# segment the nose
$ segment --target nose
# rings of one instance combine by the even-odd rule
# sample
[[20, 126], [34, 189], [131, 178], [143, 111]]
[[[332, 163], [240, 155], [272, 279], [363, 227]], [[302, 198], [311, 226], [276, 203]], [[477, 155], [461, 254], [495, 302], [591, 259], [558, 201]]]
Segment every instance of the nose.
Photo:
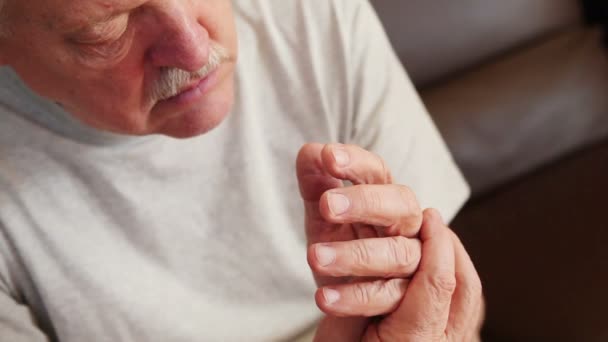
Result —
[[157, 16], [157, 22], [159, 25], [159, 40], [152, 46], [148, 52], [149, 59], [155, 67], [172, 67], [192, 72], [198, 71], [207, 64], [208, 60], [210, 42], [209, 33], [194, 17], [188, 14], [186, 10], [174, 9], [168, 13], [166, 12]]

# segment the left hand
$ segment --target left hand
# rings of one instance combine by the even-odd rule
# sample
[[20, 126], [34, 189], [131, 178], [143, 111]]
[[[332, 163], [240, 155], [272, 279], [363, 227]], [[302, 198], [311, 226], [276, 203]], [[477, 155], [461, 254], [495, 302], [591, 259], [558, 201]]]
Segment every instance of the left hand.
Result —
[[[391, 314], [400, 307], [408, 284], [407, 278], [417, 269], [421, 254], [419, 240], [415, 239], [422, 225], [423, 216], [415, 196], [408, 187], [393, 184], [390, 172], [381, 158], [356, 146], [334, 144], [330, 145], [308, 144], [300, 152], [297, 163], [298, 177], [306, 211], [306, 230], [309, 246], [308, 259], [319, 287], [316, 297], [318, 306], [328, 314], [320, 324], [316, 340], [346, 341], [359, 340], [373, 325], [369, 317]], [[332, 207], [332, 200], [337, 196], [347, 200], [340, 208]], [[324, 253], [327, 257], [327, 247], [330, 247], [331, 263], [327, 264], [319, 259]], [[339, 296], [336, 302], [330, 303], [328, 293]], [[353, 182], [354, 187], [344, 187], [342, 180]]]
[[[392, 184], [391, 172], [380, 157], [357, 146], [334, 144], [307, 144], [300, 151], [297, 161], [297, 174], [306, 214], [306, 232], [309, 246], [308, 259], [319, 288], [316, 295], [317, 305], [328, 315], [324, 320], [334, 326], [341, 325], [348, 327], [349, 337], [341, 340], [358, 340], [370, 321], [369, 317], [385, 314], [395, 309], [405, 293], [408, 278], [417, 269], [421, 254], [420, 240], [416, 239], [422, 220], [422, 212], [412, 191], [405, 186]], [[333, 262], [327, 265], [319, 258], [328, 247], [333, 251]], [[331, 294], [340, 296], [340, 300], [332, 305], [326, 300]], [[337, 198], [348, 202], [341, 208], [332, 201]], [[343, 180], [350, 181], [354, 186], [345, 187]]]

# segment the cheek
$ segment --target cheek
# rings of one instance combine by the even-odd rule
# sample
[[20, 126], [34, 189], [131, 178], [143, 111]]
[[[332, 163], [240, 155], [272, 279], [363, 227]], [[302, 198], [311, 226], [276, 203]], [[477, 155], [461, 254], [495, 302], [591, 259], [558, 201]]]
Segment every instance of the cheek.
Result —
[[138, 51], [132, 51], [128, 55], [119, 62], [111, 66], [100, 67], [90, 66], [79, 66], [80, 73], [75, 77], [80, 84], [75, 86], [84, 88], [88, 90], [88, 96], [92, 97], [94, 101], [101, 100], [106, 101], [108, 106], [113, 106], [117, 108], [128, 106], [130, 108], [142, 106], [142, 98], [144, 94], [144, 78], [145, 72], [143, 63]]
[[123, 69], [117, 69], [105, 71], [102, 77], [95, 77], [85, 81], [76, 87], [75, 92], [79, 93], [88, 104], [89, 109], [93, 112], [99, 112], [94, 108], [98, 108], [106, 115], [112, 115], [120, 113], [120, 115], [142, 115], [146, 110], [144, 102], [143, 75], [139, 72], [133, 70]]
[[61, 103], [72, 109], [81, 113], [91, 113], [88, 115], [97, 115], [101, 113], [106, 116], [113, 112], [123, 112], [140, 113], [146, 108], [143, 100], [144, 78], [143, 63], [137, 63], [142, 59], [131, 53], [113, 67], [99, 68], [89, 65], [84, 65], [75, 59], [48, 50], [46, 57], [42, 58], [40, 54], [28, 53], [21, 54], [21, 58], [14, 58], [10, 63], [22, 79], [32, 90], [42, 96]]
[[122, 65], [113, 68], [95, 72], [80, 73], [63, 84], [70, 84], [64, 91], [59, 100], [73, 114], [79, 117], [86, 122], [100, 128], [123, 131], [137, 131], [144, 127], [148, 117], [149, 109], [142, 105], [144, 95], [142, 82], [144, 73], [138, 68], [126, 65]]

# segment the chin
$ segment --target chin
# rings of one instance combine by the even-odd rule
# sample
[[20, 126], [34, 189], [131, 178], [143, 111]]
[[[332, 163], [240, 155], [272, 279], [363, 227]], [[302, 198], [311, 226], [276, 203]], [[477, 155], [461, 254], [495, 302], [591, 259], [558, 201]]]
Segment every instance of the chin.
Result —
[[153, 133], [165, 135], [176, 138], [184, 139], [194, 137], [208, 132], [219, 126], [229, 114], [231, 111], [235, 100], [234, 91], [234, 79], [227, 77], [220, 81], [216, 88], [207, 93], [198, 103], [190, 105], [190, 108], [179, 108], [179, 105], [174, 108], [177, 112], [173, 114], [165, 112], [166, 113], [157, 112], [151, 115], [157, 120], [156, 128]]
[[207, 133], [220, 125], [228, 115], [233, 106], [231, 101], [228, 103], [222, 103], [202, 111], [194, 110], [176, 116], [171, 118], [158, 129], [156, 133], [161, 134], [180, 139], [185, 139], [195, 137]]

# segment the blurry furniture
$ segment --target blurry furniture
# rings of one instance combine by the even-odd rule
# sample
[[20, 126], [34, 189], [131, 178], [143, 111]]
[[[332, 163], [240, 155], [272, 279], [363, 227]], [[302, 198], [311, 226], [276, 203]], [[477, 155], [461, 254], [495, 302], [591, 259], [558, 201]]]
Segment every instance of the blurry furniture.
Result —
[[398, 53], [473, 190], [473, 197], [453, 223], [453, 227], [463, 239], [482, 277], [488, 308], [484, 337], [486, 341], [608, 341], [608, 54], [600, 27], [592, 26], [585, 18], [582, 2], [574, 0], [462, 0], [372, 0]]

